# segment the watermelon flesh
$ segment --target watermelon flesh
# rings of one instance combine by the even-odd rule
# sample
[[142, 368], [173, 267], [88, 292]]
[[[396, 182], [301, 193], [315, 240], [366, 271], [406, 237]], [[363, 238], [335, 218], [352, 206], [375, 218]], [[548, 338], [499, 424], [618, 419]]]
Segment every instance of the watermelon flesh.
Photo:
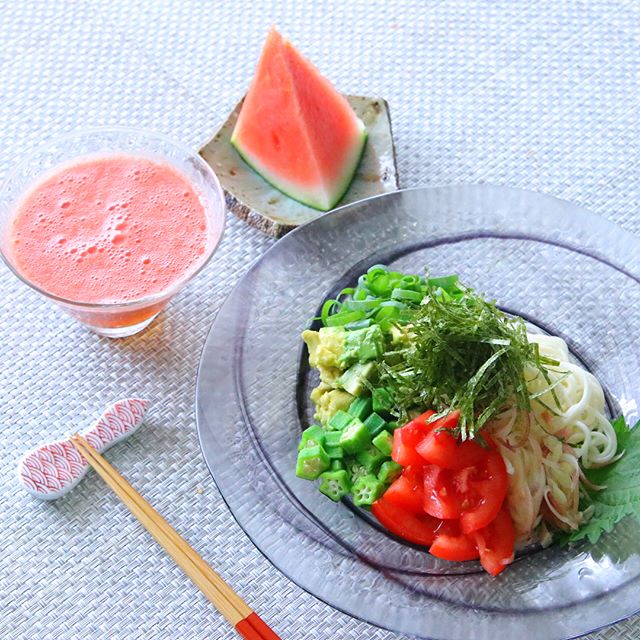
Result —
[[230, 141], [245, 161], [268, 182], [289, 196], [307, 205], [320, 210], [328, 210], [334, 207], [346, 192], [354, 176], [366, 143], [366, 128], [346, 100], [317, 69], [273, 28], [266, 40], [253, 81], [245, 98]]

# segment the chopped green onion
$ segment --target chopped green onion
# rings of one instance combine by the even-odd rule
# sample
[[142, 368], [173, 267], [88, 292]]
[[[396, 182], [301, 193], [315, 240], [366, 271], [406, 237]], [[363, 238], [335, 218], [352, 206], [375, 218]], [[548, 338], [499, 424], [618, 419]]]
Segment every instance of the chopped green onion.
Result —
[[457, 275], [451, 275], [447, 276], [433, 278], [428, 278], [427, 283], [432, 289], [441, 289], [449, 293], [451, 293], [458, 289], [457, 286], [459, 280]]
[[332, 315], [328, 316], [324, 324], [329, 327], [342, 326], [364, 319], [364, 313], [360, 311], [341, 311]]
[[397, 300], [406, 300], [418, 303], [423, 299], [424, 295], [422, 292], [418, 292], [408, 289], [394, 288], [391, 294], [392, 299]]
[[321, 311], [321, 315], [320, 317], [323, 324], [327, 327], [327, 323], [330, 314], [334, 306], [340, 306], [337, 300], [331, 299], [324, 302]]
[[[419, 305], [427, 290], [426, 280], [418, 275], [409, 275], [390, 270], [380, 265], [375, 265], [359, 277], [357, 287], [343, 289], [335, 299], [327, 300], [322, 308], [320, 318], [324, 326], [344, 326], [347, 330], [360, 329], [377, 323], [383, 331], [388, 332], [395, 321], [400, 321], [401, 312], [409, 306]], [[388, 306], [397, 309], [381, 311]]]
[[347, 323], [344, 327], [348, 330], [356, 330], [371, 327], [371, 319], [364, 319]]
[[416, 275], [405, 275], [400, 279], [399, 283], [402, 289], [412, 289], [419, 292], [424, 292], [424, 280], [420, 277]]
[[376, 309], [380, 306], [380, 299], [370, 298], [365, 300], [360, 301], [354, 300], [346, 301], [342, 304], [346, 309], [354, 311], [370, 311]]

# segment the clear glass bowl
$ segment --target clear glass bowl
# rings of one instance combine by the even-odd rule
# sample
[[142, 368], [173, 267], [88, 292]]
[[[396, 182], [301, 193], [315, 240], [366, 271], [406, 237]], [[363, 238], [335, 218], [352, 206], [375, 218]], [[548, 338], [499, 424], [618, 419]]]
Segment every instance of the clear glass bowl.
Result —
[[347, 205], [289, 234], [264, 255], [233, 291], [217, 316], [203, 351], [197, 386], [198, 429], [204, 458], [236, 519], [261, 551], [289, 578], [325, 602], [358, 618], [395, 631], [422, 637], [462, 640], [570, 638], [636, 613], [640, 606], [640, 525], [625, 520], [593, 547], [585, 543], [572, 548], [552, 547], [523, 554], [497, 578], [492, 578], [475, 562], [449, 564], [391, 536], [370, 520], [366, 512], [328, 501], [312, 483], [295, 478], [296, 445], [301, 431], [312, 421], [308, 393], [316, 382], [305, 363], [306, 353], [299, 337], [327, 296], [333, 296], [370, 266], [379, 263], [418, 273], [427, 265], [433, 274], [459, 273], [463, 280], [494, 299], [507, 311], [519, 314], [541, 329], [564, 337], [573, 353], [603, 382], [612, 414], [621, 412], [631, 421], [637, 420], [640, 395], [640, 241], [593, 213], [550, 197], [508, 188], [479, 185], [406, 190]]
[[[225, 197], [219, 182], [212, 169], [200, 156], [161, 134], [123, 127], [110, 127], [73, 132], [50, 141], [20, 161], [12, 170], [0, 188], [0, 253], [4, 261], [17, 277], [98, 334], [110, 337], [123, 337], [135, 334], [145, 328], [168, 303], [172, 297], [208, 263], [220, 242], [223, 233], [225, 217]], [[143, 298], [120, 303], [97, 304], [62, 298], [29, 281], [14, 264], [6, 245], [9, 235], [6, 231], [13, 217], [16, 204], [28, 188], [44, 174], [57, 166], [85, 157], [113, 153], [136, 155], [171, 164], [190, 180], [199, 195], [204, 206], [210, 232], [205, 252], [197, 265], [169, 288], [159, 293]]]

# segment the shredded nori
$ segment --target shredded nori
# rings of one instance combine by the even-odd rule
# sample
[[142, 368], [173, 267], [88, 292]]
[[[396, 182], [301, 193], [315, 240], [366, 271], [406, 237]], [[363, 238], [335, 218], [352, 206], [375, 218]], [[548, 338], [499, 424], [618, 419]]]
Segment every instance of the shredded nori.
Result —
[[497, 307], [494, 301], [487, 300], [470, 288], [456, 281], [444, 289], [437, 280], [427, 280], [427, 290], [422, 303], [405, 311], [401, 320], [408, 338], [380, 363], [380, 384], [389, 390], [393, 403], [392, 414], [402, 421], [409, 419], [413, 408], [428, 407], [440, 412], [456, 408], [461, 414], [458, 429], [461, 439], [473, 438], [486, 424], [509, 404], [514, 403], [519, 409], [530, 410], [530, 398], [525, 375], [527, 364], [544, 373], [543, 365], [557, 364], [539, 355], [538, 345], [528, 342], [525, 322], [520, 318], [508, 316]]

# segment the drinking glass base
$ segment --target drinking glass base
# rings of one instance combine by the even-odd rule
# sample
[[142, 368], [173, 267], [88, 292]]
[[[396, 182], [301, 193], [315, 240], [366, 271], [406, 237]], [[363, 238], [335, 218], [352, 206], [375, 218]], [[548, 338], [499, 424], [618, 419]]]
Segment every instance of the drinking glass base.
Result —
[[85, 325], [95, 333], [101, 336], [112, 338], [123, 338], [131, 336], [143, 330], [157, 317], [158, 313], [157, 313], [143, 321], [136, 324], [122, 327], [100, 327], [87, 324]]

